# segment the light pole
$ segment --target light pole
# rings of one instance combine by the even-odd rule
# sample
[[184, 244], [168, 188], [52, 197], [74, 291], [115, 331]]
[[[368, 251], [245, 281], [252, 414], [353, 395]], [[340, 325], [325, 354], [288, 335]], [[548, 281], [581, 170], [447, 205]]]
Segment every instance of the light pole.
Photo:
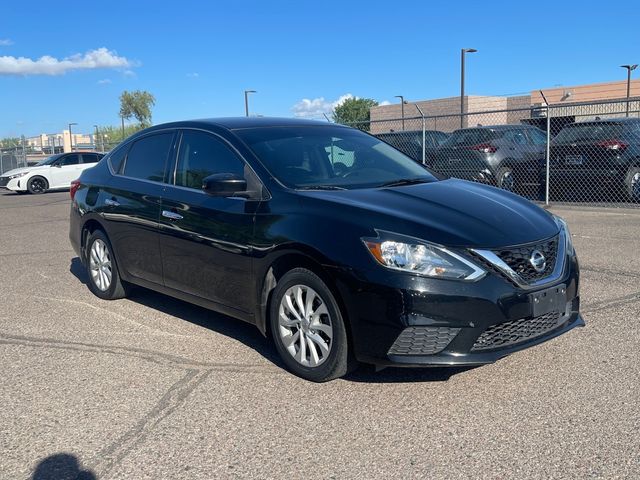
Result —
[[95, 129], [94, 145], [94, 149], [97, 153], [98, 149], [98, 144], [99, 134], [98, 125], [93, 125]]
[[244, 91], [245, 109], [245, 116], [248, 117], [249, 115], [248, 96], [253, 93], [258, 93], [254, 90], [246, 90]]
[[395, 98], [399, 98], [401, 102], [401, 109], [402, 127], [403, 132], [405, 129], [405, 122], [404, 107], [405, 101], [403, 96], [401, 95], [396, 95]]
[[69, 123], [68, 125], [69, 129], [70, 145], [70, 151], [73, 152], [73, 145], [72, 128], [70, 127], [77, 125], [77, 123]]
[[461, 48], [461, 83], [460, 106], [460, 128], [464, 127], [463, 121], [464, 119], [464, 107], [465, 85], [465, 53], [474, 53], [478, 50], [471, 48]]
[[637, 64], [629, 64], [627, 65], [621, 65], [621, 68], [623, 68], [627, 69], [627, 89], [626, 96], [627, 100], [626, 109], [626, 115], [628, 118], [629, 114], [629, 103], [630, 93], [631, 75], [631, 71], [635, 70], [638, 66]]

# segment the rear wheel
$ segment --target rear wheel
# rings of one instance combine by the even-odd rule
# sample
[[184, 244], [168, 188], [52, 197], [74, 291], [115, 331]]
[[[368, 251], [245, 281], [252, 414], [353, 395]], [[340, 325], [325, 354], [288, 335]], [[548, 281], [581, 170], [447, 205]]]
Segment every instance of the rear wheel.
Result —
[[88, 277], [88, 284], [91, 291], [97, 296], [103, 299], [110, 300], [119, 299], [125, 297], [127, 292], [123, 283], [120, 278], [112, 248], [108, 239], [104, 232], [100, 230], [96, 230], [89, 235], [87, 242], [87, 258], [86, 265]]
[[278, 351], [287, 368], [294, 374], [311, 381], [322, 382], [341, 377], [354, 367], [355, 363], [350, 360], [345, 322], [338, 305], [331, 291], [319, 277], [307, 269], [295, 268], [285, 274], [279, 281], [273, 293], [270, 309], [270, 328]]
[[624, 187], [628, 198], [631, 202], [640, 203], [640, 167], [631, 167], [628, 171], [625, 179], [625, 183]]
[[502, 167], [498, 169], [496, 177], [497, 186], [505, 190], [516, 193], [516, 177], [514, 173], [512, 168], [508, 167]]
[[30, 194], [41, 194], [46, 192], [49, 187], [48, 182], [46, 179], [40, 176], [35, 176], [28, 180], [27, 188]]

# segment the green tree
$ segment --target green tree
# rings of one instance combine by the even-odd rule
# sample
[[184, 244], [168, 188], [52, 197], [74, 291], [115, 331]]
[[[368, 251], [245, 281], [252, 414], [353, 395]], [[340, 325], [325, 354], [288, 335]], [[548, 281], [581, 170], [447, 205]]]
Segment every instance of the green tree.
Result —
[[7, 138], [0, 139], [0, 148], [10, 148], [21, 145], [21, 139], [17, 137], [5, 137]]
[[120, 97], [120, 116], [125, 119], [130, 119], [133, 117], [138, 121], [143, 128], [145, 128], [151, 125], [152, 115], [151, 109], [155, 104], [155, 98], [150, 92], [137, 90], [132, 92], [124, 91]]
[[338, 123], [345, 124], [349, 124], [357, 128], [367, 131], [369, 130], [370, 112], [371, 108], [378, 105], [378, 102], [372, 99], [364, 98], [349, 98], [339, 105], [335, 107], [332, 113], [333, 120]]

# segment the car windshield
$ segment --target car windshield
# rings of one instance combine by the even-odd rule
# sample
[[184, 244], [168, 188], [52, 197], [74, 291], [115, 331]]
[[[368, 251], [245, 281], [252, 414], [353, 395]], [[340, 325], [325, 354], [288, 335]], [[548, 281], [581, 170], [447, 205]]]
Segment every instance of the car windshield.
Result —
[[64, 154], [56, 154], [42, 160], [35, 165], [38, 166], [50, 165], [56, 160], [62, 156]]
[[583, 124], [574, 124], [566, 126], [560, 131], [553, 141], [558, 144], [574, 143], [576, 142], [587, 141], [591, 142], [595, 141], [615, 139], [624, 133], [624, 126], [619, 123], [585, 123]]
[[402, 153], [376, 138], [357, 130], [338, 126], [291, 126], [242, 129], [234, 131], [253, 151], [273, 176], [286, 186], [298, 189], [347, 189], [379, 187], [384, 185], [432, 182], [438, 180], [427, 169]]
[[502, 134], [496, 131], [487, 128], [481, 129], [475, 128], [477, 129], [466, 129], [454, 131], [441, 145], [445, 147], [461, 146], [474, 145], [489, 142], [494, 139], [499, 138]]

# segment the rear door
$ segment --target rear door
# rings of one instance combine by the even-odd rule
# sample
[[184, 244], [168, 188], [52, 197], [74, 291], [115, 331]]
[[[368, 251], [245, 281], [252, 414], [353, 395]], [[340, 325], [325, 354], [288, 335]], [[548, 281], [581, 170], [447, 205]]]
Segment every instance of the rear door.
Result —
[[108, 233], [118, 259], [119, 267], [126, 277], [130, 277], [161, 285], [163, 281], [162, 276], [162, 265], [158, 232], [160, 212], [160, 201], [165, 185], [169, 160], [174, 151], [174, 142], [175, 130], [166, 130], [159, 132], [155, 132], [135, 140], [131, 145], [117, 152], [111, 159], [111, 163], [116, 172], [106, 188], [103, 203], [103, 216], [108, 223]]
[[[245, 312], [252, 312], [255, 305], [251, 277], [251, 244], [253, 236], [253, 220], [262, 190], [256, 175], [225, 139], [211, 133], [198, 130], [184, 130], [180, 138], [177, 159], [171, 184], [163, 194], [160, 221], [160, 236], [165, 286], [172, 288]], [[248, 198], [228, 198], [211, 196], [202, 191], [202, 179], [215, 173], [231, 173], [245, 178], [249, 187]]]

